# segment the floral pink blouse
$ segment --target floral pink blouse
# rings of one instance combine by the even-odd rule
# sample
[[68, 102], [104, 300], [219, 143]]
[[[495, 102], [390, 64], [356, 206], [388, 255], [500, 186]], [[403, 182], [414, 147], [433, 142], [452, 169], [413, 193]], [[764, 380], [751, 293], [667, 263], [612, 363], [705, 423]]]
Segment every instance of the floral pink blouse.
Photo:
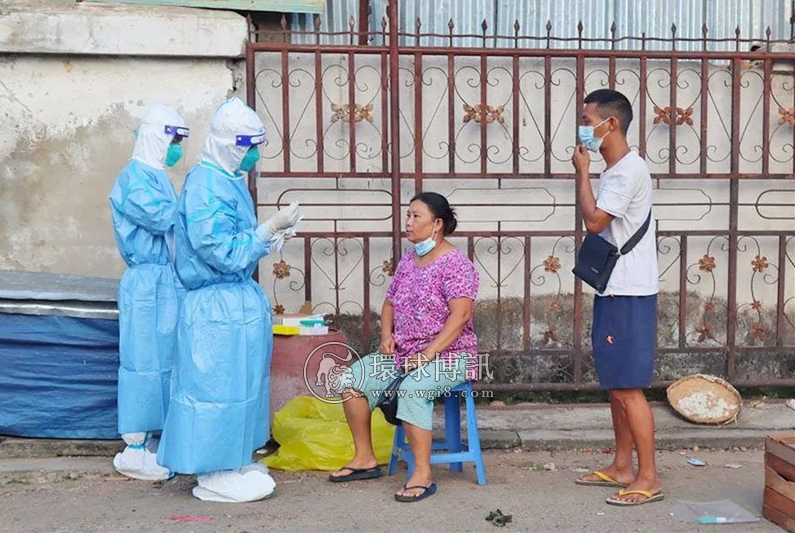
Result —
[[[438, 257], [434, 262], [422, 267], [416, 264], [414, 251], [408, 252], [402, 258], [386, 295], [394, 307], [394, 337], [396, 345], [395, 363], [398, 367], [408, 358], [425, 349], [441, 331], [450, 313], [449, 301], [458, 298], [476, 299], [479, 285], [479, 275], [473, 263], [459, 250], [455, 249]], [[467, 358], [467, 379], [477, 379], [477, 340], [471, 319], [458, 338], [439, 356], [442, 360], [454, 358], [462, 354]]]

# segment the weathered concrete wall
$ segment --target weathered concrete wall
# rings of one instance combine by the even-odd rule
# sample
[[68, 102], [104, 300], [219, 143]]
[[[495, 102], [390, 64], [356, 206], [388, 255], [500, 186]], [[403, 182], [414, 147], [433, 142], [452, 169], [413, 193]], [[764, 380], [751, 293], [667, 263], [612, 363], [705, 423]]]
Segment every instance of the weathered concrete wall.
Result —
[[170, 172], [178, 191], [189, 166], [197, 160], [212, 112], [224, 98], [237, 92], [245, 96], [241, 55], [247, 35], [246, 18], [233, 13], [197, 9], [117, 6], [82, 4], [12, 3], [0, 5], [0, 110], [4, 122], [0, 132], [0, 269], [63, 272], [115, 277], [125, 269], [115, 250], [107, 198], [118, 171], [125, 165], [133, 148], [133, 133], [148, 106], [161, 101], [182, 113], [192, 130], [183, 161]]

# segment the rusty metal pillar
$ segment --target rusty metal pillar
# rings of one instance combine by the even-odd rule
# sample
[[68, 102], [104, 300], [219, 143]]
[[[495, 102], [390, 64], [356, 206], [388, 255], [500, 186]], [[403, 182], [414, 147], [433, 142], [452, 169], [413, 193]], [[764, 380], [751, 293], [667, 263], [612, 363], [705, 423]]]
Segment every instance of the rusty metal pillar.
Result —
[[[256, 111], [255, 64], [256, 55], [250, 40], [246, 45], [246, 94], [248, 106]], [[257, 173], [255, 169], [248, 173], [248, 187], [254, 207], [255, 213], [255, 217], [258, 217]], [[253, 273], [253, 279], [259, 283], [259, 261]]]
[[400, 165], [399, 94], [399, 61], [398, 38], [398, 0], [389, 0], [388, 10], [389, 26], [389, 70], [390, 112], [391, 162], [392, 225], [393, 249], [393, 259], [395, 266], [401, 257], [401, 200]]

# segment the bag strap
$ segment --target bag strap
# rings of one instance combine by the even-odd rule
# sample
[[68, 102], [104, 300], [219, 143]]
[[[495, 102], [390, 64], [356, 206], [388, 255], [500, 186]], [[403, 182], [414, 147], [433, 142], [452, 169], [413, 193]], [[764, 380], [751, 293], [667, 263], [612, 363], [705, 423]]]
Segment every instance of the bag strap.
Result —
[[632, 236], [625, 244], [620, 250], [620, 255], [625, 255], [629, 253], [640, 241], [646, 233], [649, 227], [651, 219], [652, 212], [651, 208], [648, 215], [644, 223]]

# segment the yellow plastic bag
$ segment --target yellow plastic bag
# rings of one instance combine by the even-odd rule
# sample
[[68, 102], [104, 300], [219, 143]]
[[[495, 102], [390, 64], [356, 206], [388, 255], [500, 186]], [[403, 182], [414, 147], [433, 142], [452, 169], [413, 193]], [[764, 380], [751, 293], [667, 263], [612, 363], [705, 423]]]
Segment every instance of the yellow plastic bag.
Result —
[[[289, 471], [314, 470], [334, 471], [343, 467], [354, 456], [354, 447], [352, 435], [346, 421], [342, 404], [325, 403], [311, 396], [301, 396], [293, 399], [274, 415], [273, 428], [273, 437], [281, 445], [275, 453], [261, 460], [268, 467]], [[373, 412], [371, 427], [374, 451], [380, 464], [388, 463], [391, 452], [395, 428], [386, 422], [379, 408]]]

